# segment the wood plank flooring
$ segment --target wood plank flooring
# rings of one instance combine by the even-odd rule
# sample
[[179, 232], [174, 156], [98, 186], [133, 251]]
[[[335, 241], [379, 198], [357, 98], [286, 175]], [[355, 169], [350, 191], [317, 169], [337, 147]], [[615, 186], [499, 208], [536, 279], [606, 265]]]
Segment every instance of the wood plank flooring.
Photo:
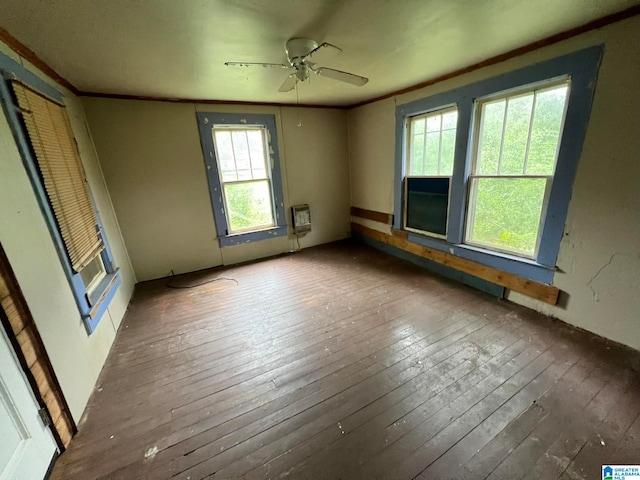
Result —
[[198, 273], [170, 280], [173, 286], [188, 286], [216, 278], [222, 279], [191, 288], [167, 288], [167, 279], [139, 285], [75, 438], [55, 466], [52, 479], [306, 479], [600, 479], [601, 463], [640, 464], [640, 354], [547, 317], [449, 281], [363, 245], [346, 241], [252, 264]]

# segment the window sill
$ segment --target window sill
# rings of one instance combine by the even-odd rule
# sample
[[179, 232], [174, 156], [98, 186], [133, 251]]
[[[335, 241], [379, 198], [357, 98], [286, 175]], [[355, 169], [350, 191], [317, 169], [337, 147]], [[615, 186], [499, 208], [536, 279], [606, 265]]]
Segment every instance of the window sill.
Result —
[[454, 255], [472, 261], [542, 283], [552, 284], [556, 268], [538, 263], [532, 260], [464, 244], [455, 244], [429, 236], [417, 234], [408, 230], [399, 230], [407, 234], [408, 241]]
[[117, 290], [121, 282], [119, 271], [107, 275], [100, 283], [96, 289], [92, 293], [90, 297], [92, 307], [89, 311], [83, 312], [82, 317], [86, 327], [88, 334], [91, 334], [97, 326], [101, 318], [105, 313]]
[[277, 226], [271, 228], [260, 230], [229, 235], [223, 236], [218, 238], [220, 247], [234, 246], [253, 242], [287, 235], [288, 231], [288, 226]]

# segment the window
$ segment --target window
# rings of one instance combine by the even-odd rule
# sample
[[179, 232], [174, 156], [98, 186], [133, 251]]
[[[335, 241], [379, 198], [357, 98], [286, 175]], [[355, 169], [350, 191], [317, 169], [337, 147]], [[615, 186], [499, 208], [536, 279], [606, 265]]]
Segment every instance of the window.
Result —
[[450, 178], [453, 171], [457, 117], [457, 110], [452, 108], [408, 118], [408, 135], [407, 174], [405, 182], [406, 204], [404, 224], [406, 229], [444, 238], [446, 231], [448, 212]]
[[588, 122], [593, 94], [603, 49], [596, 46], [396, 107], [396, 155], [394, 209], [394, 228], [406, 231], [410, 241], [537, 281], [547, 283], [552, 281], [575, 175]]
[[475, 153], [473, 171], [469, 178], [469, 202], [466, 226], [466, 243], [515, 254], [530, 258], [535, 258], [539, 245], [542, 220], [545, 212], [555, 169], [563, 125], [569, 82], [564, 81], [558, 85], [476, 102], [479, 127], [474, 137]]
[[452, 173], [454, 156], [457, 119], [457, 109], [452, 109], [411, 117], [409, 121], [409, 144], [408, 167], [408, 176], [443, 176], [450, 177]]
[[284, 204], [274, 115], [248, 115], [213, 113], [197, 113], [215, 223], [221, 247], [286, 235], [287, 229], [284, 212]]
[[238, 233], [275, 227], [274, 213], [271, 183], [267, 168], [266, 145], [266, 129], [262, 127], [249, 127], [225, 125], [215, 125], [213, 129], [213, 133], [217, 164], [220, 173], [225, 207], [228, 216], [229, 234]]
[[115, 293], [120, 282], [110, 249], [94, 206], [66, 109], [58, 92], [16, 63], [6, 58], [0, 58], [5, 77], [13, 80], [0, 82], [0, 93], [6, 116], [11, 126], [26, 169], [71, 287], [82, 318], [89, 334], [94, 331]]

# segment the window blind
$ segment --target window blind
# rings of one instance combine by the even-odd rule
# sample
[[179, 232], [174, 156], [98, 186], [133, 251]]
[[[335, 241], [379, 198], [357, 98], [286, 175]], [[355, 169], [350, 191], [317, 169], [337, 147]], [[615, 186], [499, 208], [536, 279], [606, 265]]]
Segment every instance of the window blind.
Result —
[[12, 84], [31, 142], [43, 180], [46, 192], [50, 200], [73, 270], [79, 272], [98, 255], [104, 246], [97, 229], [97, 220], [77, 147], [65, 107], [58, 104], [14, 80]]

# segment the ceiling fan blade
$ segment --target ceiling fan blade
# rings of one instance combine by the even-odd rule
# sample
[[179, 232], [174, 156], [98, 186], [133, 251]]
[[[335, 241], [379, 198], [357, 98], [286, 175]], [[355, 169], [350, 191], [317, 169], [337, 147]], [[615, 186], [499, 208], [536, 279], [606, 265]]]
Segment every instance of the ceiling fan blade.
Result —
[[292, 75], [287, 76], [284, 81], [280, 87], [278, 91], [281, 92], [286, 92], [290, 91], [295, 87], [297, 80], [295, 74], [290, 74]]
[[270, 63], [266, 63], [244, 62], [225, 62], [225, 66], [231, 66], [248, 67], [257, 66], [267, 68], [267, 67], [286, 68], [290, 68], [290, 66], [282, 64]]
[[325, 77], [359, 86], [363, 86], [367, 83], [369, 79], [365, 77], [360, 76], [346, 72], [324, 67], [321, 67], [313, 70], [318, 74]]
[[325, 42], [322, 43], [308, 53], [305, 57], [310, 57], [315, 53], [321, 49], [327, 47], [332, 48], [336, 50], [340, 53], [342, 53], [343, 52], [341, 48], [340, 48], [335, 45]]

